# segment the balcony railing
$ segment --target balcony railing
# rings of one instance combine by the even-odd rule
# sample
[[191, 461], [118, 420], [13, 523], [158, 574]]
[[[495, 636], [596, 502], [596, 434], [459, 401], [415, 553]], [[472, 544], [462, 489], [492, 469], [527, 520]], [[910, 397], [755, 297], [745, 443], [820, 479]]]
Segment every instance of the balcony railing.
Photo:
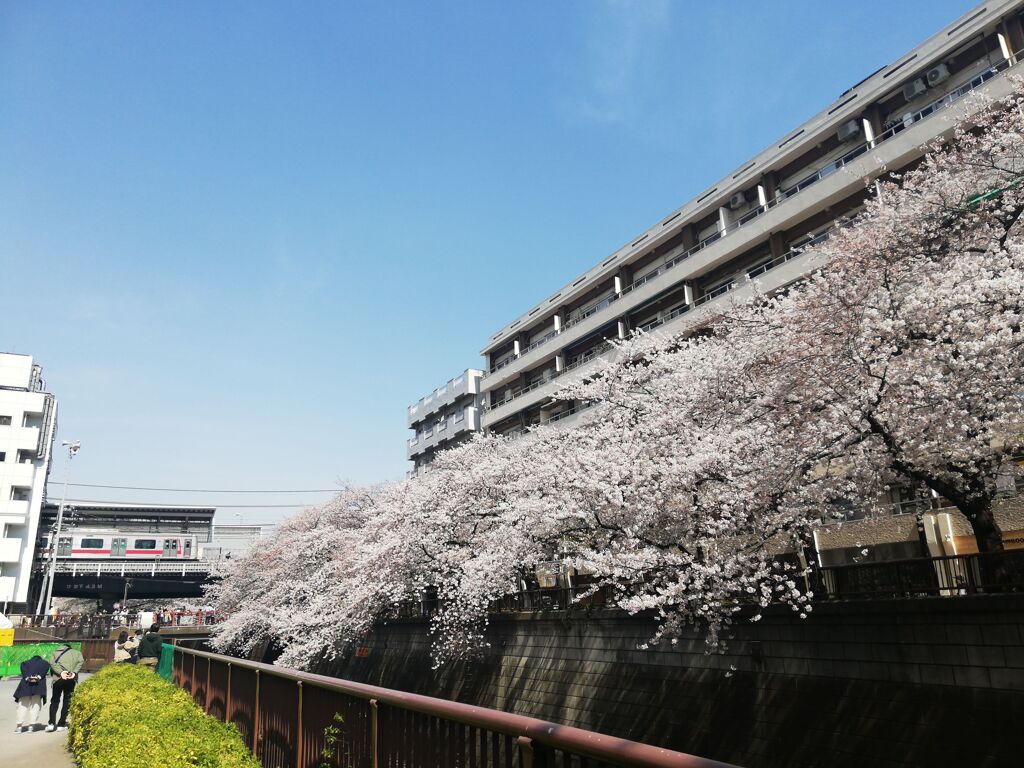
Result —
[[[485, 403], [484, 411], [492, 410], [527, 394], [543, 386], [588, 362], [612, 345], [607, 341], [590, 350], [568, 364], [562, 371], [552, 372], [547, 376], [525, 387], [516, 389], [490, 406]], [[748, 273], [750, 279], [756, 278], [785, 263], [803, 254], [809, 249], [829, 239], [836, 229], [849, 223], [850, 219], [843, 219], [824, 232], [779, 256], [762, 263]], [[635, 331], [648, 332], [688, 312], [692, 309], [710, 302], [730, 292], [740, 285], [733, 281], [716, 288], [695, 300], [692, 304], [683, 305], [660, 317], [638, 326]]]
[[623, 296], [676, 266], [720, 239], [747, 225], [761, 215], [802, 192], [901, 132], [911, 125], [947, 108], [983, 85], [998, 73], [1010, 67], [1010, 62], [1005, 60], [982, 72], [963, 85], [949, 92], [922, 108], [908, 115], [874, 138], [855, 147], [841, 157], [822, 166], [797, 183], [779, 191], [775, 197], [763, 205], [756, 207], [725, 227], [705, 238], [695, 245], [673, 256], [651, 273], [625, 287], [622, 291], [572, 316], [559, 331], [552, 332], [512, 357], [493, 367], [483, 374], [485, 378], [512, 363], [519, 357], [548, 342], [575, 325], [612, 305]]

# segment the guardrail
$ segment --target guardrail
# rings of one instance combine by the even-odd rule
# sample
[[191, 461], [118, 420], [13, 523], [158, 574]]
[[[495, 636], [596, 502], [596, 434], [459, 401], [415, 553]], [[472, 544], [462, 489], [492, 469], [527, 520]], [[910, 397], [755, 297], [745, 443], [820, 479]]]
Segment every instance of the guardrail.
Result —
[[[736, 768], [721, 762], [520, 715], [303, 672], [175, 646], [171, 681], [186, 691], [209, 715], [237, 726], [247, 744], [265, 768], [308, 768], [313, 765], [364, 768], [592, 768], [615, 766], [644, 768]], [[337, 727], [336, 738], [329, 743], [325, 730]]]
[[211, 563], [204, 560], [174, 560], [141, 562], [125, 561], [93, 561], [59, 560], [55, 566], [55, 573], [69, 573], [73, 575], [94, 575], [113, 574], [122, 576], [132, 574], [172, 574], [207, 573], [212, 569]]

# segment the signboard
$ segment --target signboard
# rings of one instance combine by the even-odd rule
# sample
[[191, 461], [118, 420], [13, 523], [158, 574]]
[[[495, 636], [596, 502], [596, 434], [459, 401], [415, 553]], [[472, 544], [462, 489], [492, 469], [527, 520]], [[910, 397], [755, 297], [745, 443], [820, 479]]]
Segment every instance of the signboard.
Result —
[[0, 647], [9, 646], [13, 646], [14, 642], [14, 628], [8, 629], [0, 629]]
[[[1024, 530], [1008, 530], [1002, 532], [1003, 545], [1005, 550], [1009, 550], [1024, 549]], [[954, 536], [954, 544], [957, 555], [976, 554], [978, 549], [974, 535]]]
[[355, 654], [357, 658], [365, 658], [369, 657], [370, 653], [370, 648], [366, 646], [359, 646], [356, 650], [356, 654]]

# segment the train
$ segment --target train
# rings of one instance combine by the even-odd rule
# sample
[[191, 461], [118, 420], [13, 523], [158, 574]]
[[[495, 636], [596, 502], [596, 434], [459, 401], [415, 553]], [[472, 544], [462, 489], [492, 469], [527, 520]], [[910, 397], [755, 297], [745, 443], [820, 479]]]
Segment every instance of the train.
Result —
[[[57, 559], [118, 560], [198, 560], [200, 555], [196, 536], [191, 534], [142, 532], [132, 531], [75, 529], [61, 534], [57, 542]], [[40, 555], [49, 556], [48, 536], [39, 541]]]

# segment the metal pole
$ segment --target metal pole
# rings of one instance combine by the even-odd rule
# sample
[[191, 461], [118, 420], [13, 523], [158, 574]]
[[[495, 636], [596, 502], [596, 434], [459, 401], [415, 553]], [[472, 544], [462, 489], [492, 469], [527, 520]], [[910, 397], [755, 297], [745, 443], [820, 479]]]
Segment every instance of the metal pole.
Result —
[[68, 461], [65, 467], [65, 473], [62, 498], [59, 507], [55, 533], [54, 538], [51, 542], [51, 554], [43, 614], [49, 615], [51, 608], [53, 587], [58, 547], [62, 529], [63, 517], [65, 509], [71, 461], [80, 449], [80, 441], [63, 441], [62, 445], [68, 447]]

